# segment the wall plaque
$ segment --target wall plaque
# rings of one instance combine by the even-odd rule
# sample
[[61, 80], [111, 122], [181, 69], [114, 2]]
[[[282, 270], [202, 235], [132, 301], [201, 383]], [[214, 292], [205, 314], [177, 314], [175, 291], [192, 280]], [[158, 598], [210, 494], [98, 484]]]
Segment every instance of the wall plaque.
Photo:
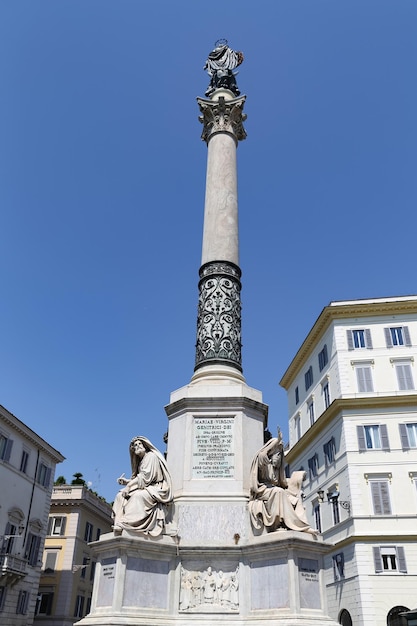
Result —
[[193, 431], [193, 436], [192, 479], [217, 479], [234, 478], [234, 419], [226, 417], [219, 418], [194, 418]]

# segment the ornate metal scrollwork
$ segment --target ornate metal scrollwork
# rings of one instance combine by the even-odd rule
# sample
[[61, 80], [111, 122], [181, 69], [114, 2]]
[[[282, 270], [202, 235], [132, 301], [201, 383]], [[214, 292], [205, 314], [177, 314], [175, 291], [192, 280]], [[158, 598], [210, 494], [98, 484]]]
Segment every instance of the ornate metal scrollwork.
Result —
[[212, 135], [219, 132], [225, 132], [229, 133], [238, 141], [245, 139], [247, 135], [242, 123], [248, 118], [243, 112], [243, 108], [245, 101], [245, 96], [228, 100], [220, 96], [218, 100], [207, 100], [200, 98], [196, 98], [202, 114], [198, 119], [203, 125], [203, 129], [201, 137], [207, 144]]
[[241, 274], [239, 267], [229, 262], [210, 262], [200, 267], [199, 295], [195, 370], [204, 365], [216, 363], [225, 363], [241, 370], [241, 303], [240, 298], [241, 284], [240, 280]]

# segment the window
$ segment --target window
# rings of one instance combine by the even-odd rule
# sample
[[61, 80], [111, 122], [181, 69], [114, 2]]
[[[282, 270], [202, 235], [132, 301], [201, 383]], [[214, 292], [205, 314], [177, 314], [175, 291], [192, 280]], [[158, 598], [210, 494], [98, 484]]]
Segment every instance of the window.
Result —
[[5, 529], [1, 551], [4, 554], [10, 554], [13, 552], [13, 548], [15, 537], [17, 534], [17, 527], [13, 524], [11, 522], [7, 522]]
[[22, 453], [20, 465], [20, 470], [21, 472], [26, 474], [28, 461], [29, 457], [29, 452], [24, 449], [23, 448]]
[[407, 612], [411, 609], [404, 606], [395, 606], [388, 612], [387, 619], [387, 626], [405, 626], [409, 623], [406, 617], [400, 614]]
[[81, 570], [80, 578], [83, 579], [87, 578], [86, 577], [86, 571], [90, 560], [89, 557], [84, 556], [83, 559]]
[[46, 574], [50, 574], [54, 573], [55, 570], [57, 557], [58, 553], [55, 551], [46, 550], [46, 552], [44, 564], [44, 573]]
[[301, 437], [301, 422], [300, 415], [297, 415], [294, 419], [294, 425], [295, 429], [296, 441], [298, 441]]
[[357, 426], [357, 431], [359, 447], [360, 451], [372, 449], [376, 449], [389, 450], [389, 442], [388, 438], [387, 427], [384, 423], [380, 425], [375, 425]]
[[27, 539], [26, 546], [25, 557], [30, 565], [34, 567], [38, 564], [38, 560], [39, 552], [41, 541], [41, 537], [30, 532], [29, 533]]
[[336, 451], [335, 444], [335, 440], [333, 436], [328, 442], [324, 444], [323, 448], [325, 460], [325, 465], [328, 466], [332, 464], [335, 460], [335, 455]]
[[324, 405], [326, 410], [330, 405], [330, 400], [329, 383], [327, 382], [323, 385], [322, 390], [322, 392], [324, 400]]
[[84, 539], [86, 542], [90, 542], [92, 541], [93, 533], [93, 526], [91, 523], [87, 522], [86, 523], [85, 530]]
[[43, 463], [41, 462], [39, 465], [37, 476], [37, 482], [41, 485], [45, 487], [49, 487], [51, 477], [52, 469], [47, 466]]
[[96, 566], [96, 561], [92, 561], [91, 563], [90, 574], [90, 581], [93, 581], [94, 579], [95, 572]]
[[315, 419], [314, 402], [312, 400], [307, 406], [308, 413], [309, 417], [310, 425], [311, 427], [314, 423]]
[[7, 461], [9, 461], [12, 447], [13, 446], [13, 442], [14, 441], [2, 434], [0, 434], [0, 460]]
[[66, 517], [58, 516], [60, 517], [50, 517], [48, 524], [48, 530], [47, 534], [50, 535], [61, 536], [65, 534]]
[[92, 598], [91, 596], [87, 598], [86, 609], [86, 615], [90, 613], [91, 612], [91, 608]]
[[4, 586], [0, 586], [0, 612], [3, 610], [5, 602], [6, 592], [6, 587]]
[[330, 501], [332, 507], [333, 523], [337, 525], [340, 521], [340, 513], [338, 501], [338, 498], [332, 498]]
[[318, 476], [318, 473], [319, 465], [317, 452], [314, 456], [309, 459], [308, 458], [308, 463], [310, 480]]
[[387, 348], [392, 348], [398, 346], [412, 346], [411, 342], [409, 330], [407, 326], [400, 326], [394, 327], [384, 328], [386, 342]]
[[79, 618], [83, 617], [84, 600], [84, 596], [78, 595], [77, 594], [74, 612], [74, 617]]
[[340, 614], [339, 619], [339, 623], [343, 626], [352, 626], [352, 620], [349, 612], [345, 609], [343, 609]]
[[322, 533], [321, 514], [320, 504], [321, 503], [318, 502], [314, 503], [313, 511], [315, 522], [315, 526], [318, 532]]
[[96, 539], [94, 540], [98, 541], [100, 539], [101, 533], [101, 529], [99, 528], [97, 528], [96, 535]]
[[391, 515], [391, 509], [389, 489], [389, 485], [388, 480], [371, 480], [370, 483], [372, 501], [373, 507], [373, 511], [374, 515]]
[[323, 348], [319, 353], [318, 356], [319, 370], [322, 371], [327, 364], [328, 362], [328, 358], [327, 345], [325, 344]]
[[408, 424], [399, 424], [400, 434], [403, 451], [410, 448], [417, 448], [417, 423], [410, 423]]
[[398, 390], [414, 390], [414, 384], [413, 380], [411, 367], [410, 363], [396, 363], [395, 366], [398, 384]]
[[401, 546], [381, 546], [379, 547], [373, 547], [373, 553], [375, 569], [376, 573], [387, 571], [397, 571], [403, 573], [407, 573], [407, 569], [406, 564], [404, 548]]
[[54, 593], [52, 592], [45, 592], [39, 591], [36, 609], [36, 615], [51, 615], [52, 605]]
[[347, 330], [347, 335], [348, 349], [351, 350], [365, 348], [372, 349], [372, 342], [370, 329], [355, 329], [353, 330]]
[[371, 367], [368, 365], [356, 365], [355, 368], [357, 380], [358, 390], [359, 393], [374, 392], [373, 385]]
[[333, 563], [334, 580], [336, 581], [340, 580], [345, 577], [344, 576], [344, 556], [343, 552], [337, 554], [332, 557]]
[[298, 385], [295, 389], [295, 400], [296, 406], [299, 402], [299, 389]]
[[16, 609], [16, 614], [26, 614], [28, 605], [29, 597], [30, 594], [25, 590], [20, 590], [22, 591], [19, 591], [18, 599]]
[[306, 391], [312, 386], [313, 382], [313, 372], [312, 367], [311, 365], [305, 374], [305, 387]]

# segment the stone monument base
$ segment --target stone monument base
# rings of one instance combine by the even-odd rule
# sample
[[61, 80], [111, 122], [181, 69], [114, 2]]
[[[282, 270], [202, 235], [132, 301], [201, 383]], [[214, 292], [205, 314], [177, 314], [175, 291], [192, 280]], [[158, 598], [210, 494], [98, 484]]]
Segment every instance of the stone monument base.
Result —
[[227, 544], [213, 541], [208, 545], [193, 546], [186, 542], [183, 546], [179, 537], [162, 536], [157, 539], [135, 536], [124, 531], [121, 536], [104, 535], [93, 546], [98, 559], [90, 614], [77, 623], [78, 626], [207, 626], [215, 622], [225, 626], [272, 624], [283, 626], [336, 625], [327, 615], [323, 581], [322, 557], [330, 547], [321, 540], [302, 532], [281, 530], [246, 540], [237, 535]]

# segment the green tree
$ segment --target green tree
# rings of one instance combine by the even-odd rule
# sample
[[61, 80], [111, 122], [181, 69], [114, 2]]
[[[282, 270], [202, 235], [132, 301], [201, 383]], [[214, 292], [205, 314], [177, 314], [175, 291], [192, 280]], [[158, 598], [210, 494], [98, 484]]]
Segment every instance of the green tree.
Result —
[[74, 479], [71, 481], [71, 485], [85, 485], [86, 483], [84, 479], [83, 478], [83, 474], [79, 472], [77, 472], [73, 474]]

